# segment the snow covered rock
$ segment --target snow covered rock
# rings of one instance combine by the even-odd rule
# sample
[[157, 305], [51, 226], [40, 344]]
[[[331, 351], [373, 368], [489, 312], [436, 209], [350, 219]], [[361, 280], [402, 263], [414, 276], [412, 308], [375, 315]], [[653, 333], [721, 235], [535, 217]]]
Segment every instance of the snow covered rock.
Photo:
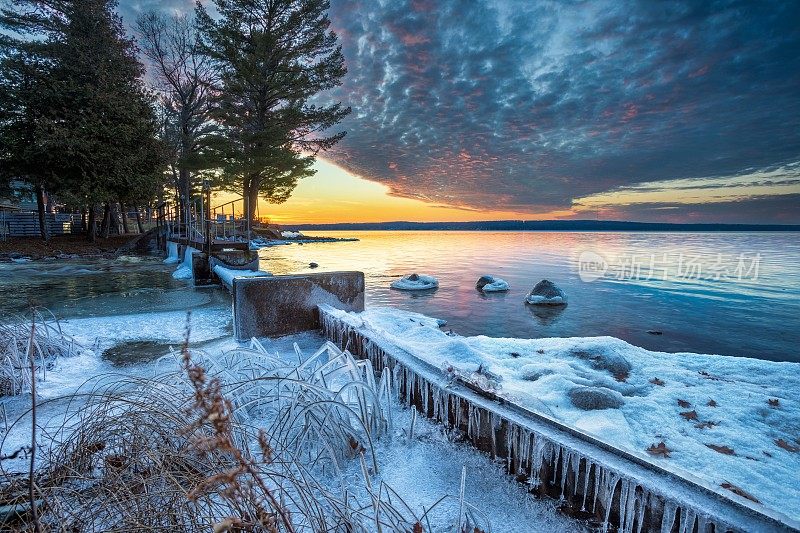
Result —
[[509, 290], [509, 284], [505, 280], [489, 275], [485, 275], [480, 277], [476, 284], [477, 289], [483, 292], [503, 292]]
[[292, 239], [302, 238], [303, 234], [301, 232], [297, 231], [281, 231], [281, 235], [283, 238]]
[[438, 281], [435, 277], [413, 273], [391, 283], [391, 288], [402, 290], [424, 290], [433, 289], [438, 287]]
[[526, 303], [533, 305], [567, 305], [567, 300], [566, 295], [560, 288], [550, 281], [545, 279], [537, 283], [526, 297]]
[[568, 393], [570, 400], [575, 407], [584, 411], [610, 409], [616, 409], [624, 405], [624, 400], [622, 395], [618, 392], [606, 388], [590, 387], [579, 387], [573, 389]]

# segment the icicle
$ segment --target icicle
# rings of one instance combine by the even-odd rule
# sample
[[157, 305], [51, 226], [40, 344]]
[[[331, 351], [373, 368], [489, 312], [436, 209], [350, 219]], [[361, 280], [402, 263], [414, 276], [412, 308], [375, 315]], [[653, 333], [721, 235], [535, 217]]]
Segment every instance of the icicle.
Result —
[[668, 500], [664, 502], [664, 509], [662, 517], [661, 528], [661, 533], [671, 533], [675, 518], [676, 510], [677, 510], [676, 505], [674, 502]]
[[564, 456], [562, 451], [561, 477], [561, 490], [560, 499], [563, 500], [565, 495], [565, 488], [567, 484], [567, 473], [569, 469], [572, 452], [568, 450]]
[[589, 486], [590, 476], [593, 464], [588, 457], [585, 460], [585, 472], [583, 494], [583, 499], [582, 504], [581, 511], [586, 511], [586, 502], [589, 491]]
[[583, 458], [580, 454], [576, 452], [573, 461], [572, 468], [572, 472], [574, 480], [573, 485], [573, 497], [578, 494], [578, 486], [580, 479], [580, 468], [581, 462]]
[[607, 531], [611, 510], [611, 506], [615, 490], [620, 478], [616, 473], [607, 471], [603, 481], [603, 499], [601, 502], [605, 511], [605, 513], [602, 530]]
[[599, 464], [595, 464], [594, 473], [594, 487], [592, 507], [592, 513], [596, 512], [595, 511], [597, 502], [600, 495], [599, 492], [601, 475], [603, 475], [604, 471]]
[[551, 457], [551, 461], [553, 474], [553, 478], [551, 482], [552, 485], [555, 485], [557, 477], [558, 469], [558, 461], [559, 457], [562, 453], [562, 447], [559, 445], [553, 447], [553, 452]]
[[637, 528], [636, 533], [641, 533], [643, 529], [643, 526], [645, 511], [648, 505], [650, 497], [650, 493], [642, 488], [642, 493], [641, 497], [637, 511], [636, 522], [637, 520]]
[[623, 480], [624, 485], [623, 486], [626, 494], [626, 498], [620, 497], [620, 514], [621, 528], [624, 533], [633, 533], [634, 516], [639, 502], [637, 493], [638, 485], [629, 480]]
[[681, 508], [680, 521], [679, 533], [692, 533], [694, 529], [694, 525], [696, 520], [696, 515], [695, 511], [686, 508]]

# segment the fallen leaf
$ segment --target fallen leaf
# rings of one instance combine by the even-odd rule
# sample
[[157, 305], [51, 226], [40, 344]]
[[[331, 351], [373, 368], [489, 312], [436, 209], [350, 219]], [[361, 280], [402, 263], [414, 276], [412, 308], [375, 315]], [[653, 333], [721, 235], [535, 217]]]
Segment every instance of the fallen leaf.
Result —
[[775, 439], [774, 441], [777, 446], [790, 452], [795, 453], [800, 451], [800, 446], [794, 446], [782, 439]]
[[748, 493], [739, 487], [727, 482], [723, 482], [720, 486], [725, 489], [729, 490], [735, 494], [745, 498], [756, 503], [760, 503], [760, 501], [752, 495]]
[[687, 420], [697, 420], [698, 418], [697, 414], [695, 410], [684, 412], [679, 413], [680, 415], [681, 416]]
[[656, 377], [655, 377], [648, 381], [652, 384], [659, 386], [664, 386], [665, 384], [665, 382]]
[[653, 444], [645, 450], [650, 454], [656, 456], [661, 456], [666, 458], [670, 457], [672, 450], [668, 449], [663, 441], [657, 445]]
[[689, 408], [691, 405], [691, 403], [681, 399], [678, 399], [677, 402], [680, 407], [685, 408]]
[[416, 522], [413, 527], [413, 533], [423, 533], [424, 531], [422, 526], [420, 522]]
[[716, 401], [712, 399], [711, 398], [707, 404], [707, 406], [711, 407], [715, 407], [718, 405]]
[[736, 455], [733, 449], [729, 447], [724, 445], [706, 444], [707, 447], [719, 453], [726, 455]]
[[616, 381], [621, 382], [626, 382], [626, 381], [629, 376], [628, 372], [622, 371], [624, 372], [618, 372], [613, 374], [613, 378], [614, 377]]
[[779, 399], [768, 399], [768, 403], [770, 407], [776, 408], [779, 407], [780, 404]]

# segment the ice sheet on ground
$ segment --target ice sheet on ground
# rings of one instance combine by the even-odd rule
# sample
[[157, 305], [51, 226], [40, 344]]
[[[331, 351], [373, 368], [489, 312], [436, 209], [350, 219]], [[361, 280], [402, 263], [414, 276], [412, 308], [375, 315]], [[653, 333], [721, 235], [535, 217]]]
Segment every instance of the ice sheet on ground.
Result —
[[[553, 501], [532, 499], [524, 486], [505, 474], [501, 466], [467, 445], [449, 442], [443, 427], [416, 417], [414, 436], [410, 439], [406, 436], [412, 412], [395, 402], [395, 434], [376, 443], [381, 469], [373, 484], [382, 479], [395, 490], [411, 508], [418, 512], [431, 507], [444, 494], [458, 496], [462, 466], [467, 467], [466, 499], [490, 517], [494, 531], [567, 532], [587, 530], [585, 525], [558, 514]], [[38, 414], [40, 426], [54, 428], [60, 425], [68, 402], [80, 401], [80, 397], [59, 399], [80, 389], [89, 380], [112, 381], [124, 376], [148, 377], [178, 368], [177, 358], [172, 367], [168, 357], [159, 362], [115, 368], [98, 357], [103, 348], [126, 340], [159, 339], [181, 346], [186, 324], [186, 312], [170, 312], [68, 320], [61, 323], [65, 331], [92, 349], [81, 356], [61, 361], [38, 387], [40, 401]], [[228, 332], [229, 309], [199, 309], [191, 314], [191, 338], [194, 343], [215, 339], [201, 347], [208, 357], [218, 357], [224, 352], [238, 346]], [[325, 341], [316, 332], [260, 340], [269, 353], [293, 360], [298, 357], [294, 349], [295, 342], [307, 356], [317, 350]], [[31, 436], [24, 419], [5, 439], [1, 452], [7, 453], [27, 444]], [[364, 499], [365, 493], [358, 460], [345, 464], [343, 474], [353, 481], [347, 486], [352, 495]], [[29, 395], [4, 399], [10, 421], [25, 412], [30, 405]], [[455, 504], [447, 506], [449, 514], [433, 519], [433, 531], [450, 531], [459, 511], [457, 500]], [[18, 465], [4, 463], [10, 470], [27, 468], [27, 460], [21, 458]], [[338, 486], [342, 482], [331, 479]]]
[[[687, 471], [717, 486], [729, 482], [756, 497], [760, 502], [795, 518], [800, 518], [800, 404], [800, 364], [715, 355], [651, 352], [612, 337], [519, 339], [456, 336], [440, 331], [436, 319], [395, 309], [373, 308], [359, 314], [331, 311], [353, 326], [368, 328], [375, 335], [442, 369], [451, 366], [468, 380], [478, 370], [496, 377], [499, 395], [671, 469]], [[648, 454], [647, 449], [664, 442], [670, 457]]]

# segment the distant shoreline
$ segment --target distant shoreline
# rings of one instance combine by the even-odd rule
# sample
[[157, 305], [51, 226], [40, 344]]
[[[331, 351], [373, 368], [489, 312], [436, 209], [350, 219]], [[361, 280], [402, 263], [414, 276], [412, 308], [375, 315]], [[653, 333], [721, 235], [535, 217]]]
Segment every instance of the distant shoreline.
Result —
[[296, 230], [337, 231], [512, 231], [638, 231], [661, 232], [800, 232], [800, 225], [763, 224], [724, 224], [702, 223], [675, 224], [620, 221], [570, 220], [552, 221], [522, 221], [506, 220], [500, 221], [455, 222], [412, 222], [404, 221], [373, 223], [297, 224], [299, 225], [284, 225]]

